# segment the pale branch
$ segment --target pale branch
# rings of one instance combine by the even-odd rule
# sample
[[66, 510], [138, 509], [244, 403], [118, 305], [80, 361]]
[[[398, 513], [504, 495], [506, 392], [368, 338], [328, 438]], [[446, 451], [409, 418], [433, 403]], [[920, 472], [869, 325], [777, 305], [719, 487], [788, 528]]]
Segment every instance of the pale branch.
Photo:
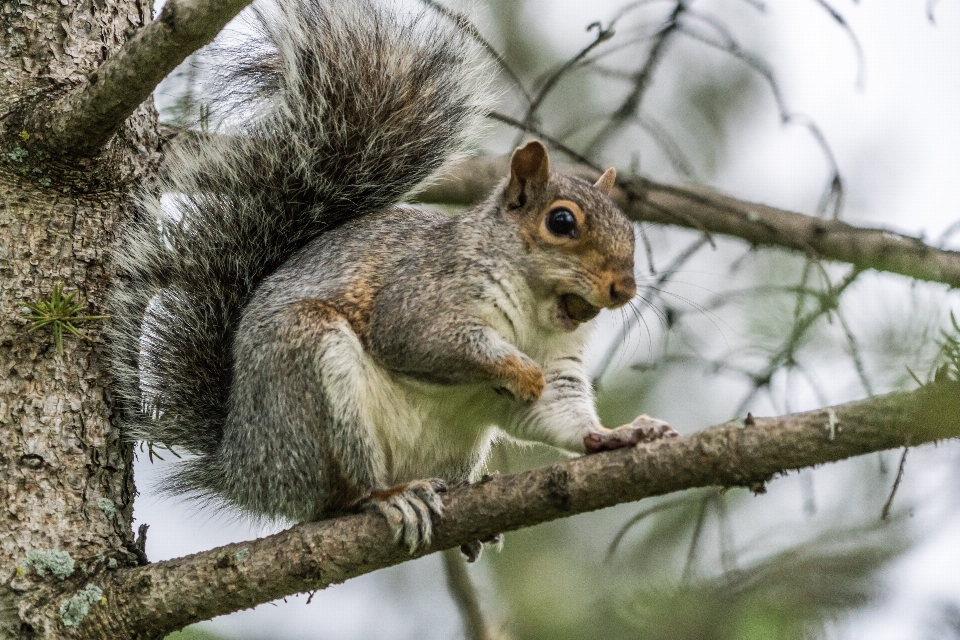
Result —
[[62, 155], [93, 155], [102, 147], [141, 103], [147, 99], [158, 83], [189, 55], [212, 40], [222, 28], [252, 0], [168, 0], [158, 17], [139, 31], [82, 83], [57, 100], [56, 104], [42, 106], [27, 120], [26, 127], [31, 134], [35, 133], [50, 151]]
[[[900, 392], [840, 406], [779, 417], [739, 420], [685, 436], [565, 461], [545, 467], [453, 489], [444, 498], [445, 514], [436, 524], [433, 546], [415, 557], [504, 532], [622, 503], [697, 487], [747, 486], [758, 492], [777, 474], [877, 451], [960, 436], [960, 383], [937, 383], [912, 392]], [[383, 517], [369, 512], [299, 525], [263, 539], [233, 544], [181, 558], [89, 576], [72, 588], [81, 590], [87, 581], [104, 590], [105, 604], [94, 606], [72, 638], [154, 638], [196, 622], [296, 593], [312, 591], [412, 558], [392, 540]], [[39, 590], [25, 618], [41, 620], [70, 596], [61, 586], [55, 591]]]
[[[922, 239], [880, 228], [860, 227], [836, 220], [823, 219], [738, 199], [701, 186], [677, 186], [640, 178], [621, 182], [614, 194], [614, 199], [630, 218], [637, 221], [693, 228], [708, 234], [717, 233], [740, 238], [754, 245], [763, 245], [799, 251], [810, 256], [849, 263], [859, 268], [891, 272], [922, 280], [944, 283], [952, 287], [960, 287], [960, 252], [941, 249], [927, 244]], [[422, 191], [417, 197], [422, 202], [468, 205], [478, 202], [494, 188], [507, 172], [507, 161], [476, 158], [466, 161], [442, 180]], [[591, 168], [577, 165], [557, 167], [562, 171], [594, 180], [599, 174]]]

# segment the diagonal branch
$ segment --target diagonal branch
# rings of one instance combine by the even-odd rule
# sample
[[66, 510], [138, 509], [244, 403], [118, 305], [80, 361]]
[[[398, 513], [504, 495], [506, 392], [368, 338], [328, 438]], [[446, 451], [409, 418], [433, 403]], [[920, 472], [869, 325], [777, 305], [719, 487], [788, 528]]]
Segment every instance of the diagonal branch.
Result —
[[[780, 417], [738, 420], [687, 436], [580, 458], [456, 489], [445, 496], [445, 515], [438, 523], [431, 553], [503, 532], [647, 497], [703, 486], [747, 486], [758, 492], [777, 474], [877, 451], [960, 436], [960, 383], [937, 383], [909, 393], [896, 393], [850, 404]], [[379, 515], [365, 513], [298, 525], [278, 534], [143, 567], [124, 569], [83, 579], [103, 589], [104, 603], [93, 607], [73, 638], [123, 637], [157, 638], [188, 624], [299, 592], [313, 591], [411, 558], [391, 540], [387, 525]], [[69, 594], [39, 590], [25, 619], [40, 621], [50, 608], [56, 610]]]
[[[636, 221], [686, 227], [706, 233], [718, 233], [740, 238], [754, 245], [763, 245], [799, 251], [808, 255], [848, 263], [862, 270], [871, 269], [895, 273], [921, 280], [944, 283], [952, 287], [960, 287], [960, 252], [941, 249], [925, 243], [922, 239], [880, 228], [859, 227], [836, 220], [827, 220], [738, 199], [701, 186], [677, 186], [640, 178], [629, 182], [622, 180], [613, 197], [629, 217]], [[463, 163], [450, 175], [418, 194], [418, 200], [425, 202], [468, 205], [481, 201], [507, 174], [506, 160], [473, 159]], [[595, 168], [580, 165], [557, 167], [561, 171], [593, 181], [600, 174]]]
[[38, 134], [48, 149], [62, 155], [94, 155], [143, 101], [147, 99], [157, 84], [190, 54], [211, 41], [224, 26], [248, 4], [251, 0], [168, 0], [158, 17], [141, 30], [88, 77], [87, 81], [60, 98], [56, 105], [38, 110], [27, 124], [27, 129]]

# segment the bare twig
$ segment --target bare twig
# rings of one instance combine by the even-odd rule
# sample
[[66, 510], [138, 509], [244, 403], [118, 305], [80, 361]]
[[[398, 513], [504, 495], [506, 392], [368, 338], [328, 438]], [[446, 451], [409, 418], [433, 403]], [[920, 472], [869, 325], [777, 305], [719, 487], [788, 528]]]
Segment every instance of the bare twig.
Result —
[[[536, 119], [536, 112], [550, 93], [557, 85], [562, 78], [574, 68], [592, 51], [599, 45], [613, 37], [614, 32], [611, 26], [606, 29], [597, 21], [588, 26], [587, 31], [597, 28], [597, 35], [595, 39], [552, 73], [543, 81], [538, 92], [531, 100], [523, 121], [530, 127], [534, 126]], [[519, 145], [520, 141], [516, 141], [515, 146]]]
[[[678, 32], [717, 50], [727, 53], [761, 75], [771, 90], [783, 124], [803, 126], [808, 131], [821, 150], [830, 167], [830, 175], [818, 208], [818, 213], [824, 213], [831, 209], [833, 218], [837, 218], [842, 209], [843, 199], [843, 183], [835, 156], [825, 136], [817, 124], [807, 116], [791, 111], [787, 104], [782, 91], [770, 66], [753, 54], [744, 50], [723, 23], [710, 15], [697, 12], [688, 12], [684, 14], [685, 20], [677, 25]], [[718, 40], [696, 29], [690, 19], [697, 21], [710, 27], [720, 39]]]
[[468, 573], [465, 562], [458, 548], [446, 549], [442, 554], [448, 588], [457, 606], [463, 620], [465, 631], [466, 640], [490, 640], [491, 636], [479, 602], [479, 598], [475, 587]]
[[586, 147], [584, 155], [591, 156], [611, 138], [618, 133], [627, 121], [635, 116], [652, 79], [654, 73], [662, 59], [673, 34], [677, 29], [679, 25], [678, 19], [686, 8], [684, 0], [678, 0], [657, 37], [644, 65], [632, 76], [634, 87], [620, 105], [611, 115], [607, 122]]
[[815, 0], [816, 3], [829, 13], [831, 17], [846, 33], [850, 39], [856, 53], [858, 65], [857, 78], [856, 82], [858, 87], [863, 87], [865, 83], [866, 66], [864, 53], [861, 44], [854, 31], [840, 13], [824, 0]]
[[510, 66], [505, 59], [487, 39], [483, 37], [479, 30], [466, 15], [452, 10], [440, 4], [434, 0], [421, 0], [422, 3], [452, 21], [462, 31], [478, 43], [494, 61], [500, 70], [504, 72], [529, 104], [533, 99], [523, 82], [518, 75]]
[[907, 455], [909, 450], [909, 446], [905, 446], [902, 453], [898, 467], [897, 475], [896, 476], [888, 498], [881, 512], [881, 520], [886, 520], [889, 516], [893, 501], [903, 477]]

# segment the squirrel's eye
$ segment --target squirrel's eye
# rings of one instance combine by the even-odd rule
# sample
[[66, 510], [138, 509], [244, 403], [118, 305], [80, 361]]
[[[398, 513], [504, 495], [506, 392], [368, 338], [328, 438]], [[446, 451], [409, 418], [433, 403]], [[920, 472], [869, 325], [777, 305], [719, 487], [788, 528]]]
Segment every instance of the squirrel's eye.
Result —
[[547, 228], [553, 235], [565, 237], [575, 238], [578, 232], [577, 223], [575, 216], [569, 209], [563, 208], [558, 208], [549, 212], [547, 216], [546, 223]]

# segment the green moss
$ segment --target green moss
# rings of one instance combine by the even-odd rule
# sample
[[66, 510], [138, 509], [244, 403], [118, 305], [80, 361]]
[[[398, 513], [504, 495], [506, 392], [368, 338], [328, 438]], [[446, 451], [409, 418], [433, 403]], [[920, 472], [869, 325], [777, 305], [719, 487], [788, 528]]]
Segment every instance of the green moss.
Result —
[[77, 627], [83, 619], [89, 612], [90, 608], [93, 604], [99, 602], [105, 605], [105, 600], [102, 589], [95, 585], [91, 584], [87, 584], [84, 589], [62, 602], [59, 612], [65, 626], [70, 627]]
[[[63, 356], [63, 334], [66, 332], [78, 338], [86, 339], [85, 335], [78, 330], [75, 325], [82, 322], [105, 319], [109, 316], [97, 316], [83, 315], [82, 312], [86, 305], [86, 301], [81, 298], [77, 301], [78, 292], [64, 294], [64, 282], [53, 285], [50, 299], [34, 303], [28, 301], [24, 303], [27, 310], [33, 314], [28, 319], [32, 322], [28, 333], [43, 327], [49, 327], [53, 332], [58, 353]], [[115, 511], [115, 507], [110, 503], [111, 507]]]
[[44, 576], [49, 572], [61, 580], [65, 579], [73, 573], [75, 564], [73, 559], [68, 552], [52, 550], [48, 551], [34, 550], [28, 550], [23, 565], [25, 569], [33, 568], [40, 577]]

